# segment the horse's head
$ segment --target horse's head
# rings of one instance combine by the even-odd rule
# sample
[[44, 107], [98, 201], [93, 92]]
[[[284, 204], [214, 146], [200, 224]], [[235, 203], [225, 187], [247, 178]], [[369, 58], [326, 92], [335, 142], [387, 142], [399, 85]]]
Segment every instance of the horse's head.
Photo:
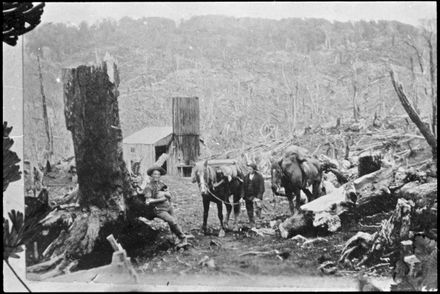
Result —
[[283, 194], [284, 187], [282, 187], [282, 181], [283, 173], [280, 162], [273, 162], [271, 166], [271, 187], [274, 194], [278, 195]]
[[211, 183], [212, 172], [210, 167], [208, 165], [206, 160], [203, 164], [196, 164], [196, 165], [193, 171], [192, 182], [197, 182], [200, 190], [201, 194], [204, 195], [208, 194], [209, 188], [209, 183]]

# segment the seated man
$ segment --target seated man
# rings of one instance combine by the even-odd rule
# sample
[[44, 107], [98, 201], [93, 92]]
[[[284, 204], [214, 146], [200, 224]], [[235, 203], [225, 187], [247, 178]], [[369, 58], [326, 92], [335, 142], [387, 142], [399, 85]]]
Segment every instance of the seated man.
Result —
[[174, 216], [173, 209], [171, 203], [171, 194], [168, 190], [166, 185], [159, 178], [167, 172], [161, 167], [154, 166], [147, 170], [147, 174], [151, 177], [151, 181], [147, 184], [143, 192], [146, 198], [146, 202], [145, 203], [153, 208], [154, 216], [160, 218], [168, 223], [172, 232], [177, 235], [180, 240], [178, 246], [183, 246], [187, 244], [187, 240], [185, 234], [183, 233]]

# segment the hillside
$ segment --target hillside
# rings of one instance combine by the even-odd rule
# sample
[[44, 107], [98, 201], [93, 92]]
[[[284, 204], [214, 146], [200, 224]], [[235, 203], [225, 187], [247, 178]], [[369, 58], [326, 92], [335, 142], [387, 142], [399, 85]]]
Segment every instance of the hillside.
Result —
[[[207, 153], [216, 153], [235, 148], [244, 148], [263, 139], [277, 140], [301, 133], [308, 126], [315, 127], [326, 124], [335, 124], [338, 117], [345, 123], [353, 119], [355, 102], [358, 118], [372, 121], [375, 113], [381, 117], [404, 113], [391, 85], [386, 64], [392, 64], [409, 94], [417, 93], [419, 108], [423, 117], [429, 117], [431, 111], [429, 98], [425, 89], [428, 78], [426, 47], [420, 29], [394, 21], [364, 22], [332, 22], [322, 19], [289, 19], [275, 20], [251, 18], [238, 18], [212, 15], [195, 17], [177, 24], [170, 19], [158, 18], [133, 19], [126, 17], [118, 21], [109, 19], [93, 24], [81, 23], [78, 27], [57, 23], [43, 24], [25, 36], [25, 159], [42, 161], [46, 140], [42, 115], [42, 106], [36, 54], [40, 52], [44, 86], [54, 141], [55, 159], [73, 155], [70, 133], [65, 130], [61, 69], [90, 63], [101, 58], [108, 52], [117, 59], [121, 78], [119, 104], [123, 135], [127, 136], [146, 126], [171, 125], [171, 96], [199, 96], [201, 110], [201, 130]], [[423, 54], [420, 67], [415, 49], [407, 44], [410, 39]]]

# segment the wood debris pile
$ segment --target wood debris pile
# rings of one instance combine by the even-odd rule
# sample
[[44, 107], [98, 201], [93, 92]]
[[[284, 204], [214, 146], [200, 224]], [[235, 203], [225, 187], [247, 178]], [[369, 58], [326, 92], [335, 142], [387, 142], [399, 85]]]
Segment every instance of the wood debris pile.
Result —
[[293, 137], [274, 140], [267, 139], [245, 148], [232, 150], [212, 156], [212, 158], [228, 158], [237, 160], [243, 166], [252, 162], [256, 163], [259, 169], [268, 178], [270, 174], [270, 167], [273, 160], [279, 158], [284, 150], [290, 146], [297, 145], [309, 150], [311, 155], [318, 156], [324, 155], [338, 162], [340, 166], [346, 166], [350, 167], [357, 166], [359, 158], [367, 154], [379, 153], [384, 161], [390, 164], [404, 165], [410, 167], [426, 163], [430, 155], [428, 145], [424, 138], [405, 116], [388, 117], [380, 126], [368, 125], [365, 119], [358, 123], [350, 122], [343, 124], [337, 128], [333, 126], [316, 128]]

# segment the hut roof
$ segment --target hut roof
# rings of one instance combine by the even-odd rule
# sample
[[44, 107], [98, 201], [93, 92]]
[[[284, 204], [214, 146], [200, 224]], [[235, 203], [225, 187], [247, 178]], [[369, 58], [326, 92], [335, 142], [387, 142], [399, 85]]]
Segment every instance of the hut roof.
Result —
[[172, 133], [172, 127], [147, 127], [130, 135], [123, 139], [123, 143], [126, 144], [144, 144], [149, 145], [157, 143], [157, 142], [166, 137], [171, 135]]

